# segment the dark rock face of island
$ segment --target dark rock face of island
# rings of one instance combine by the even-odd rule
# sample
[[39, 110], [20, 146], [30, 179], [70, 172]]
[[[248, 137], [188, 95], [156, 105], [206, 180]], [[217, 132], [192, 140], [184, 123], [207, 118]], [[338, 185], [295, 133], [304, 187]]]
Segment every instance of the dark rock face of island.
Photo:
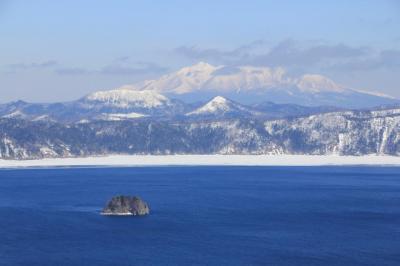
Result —
[[107, 204], [100, 214], [105, 215], [113, 215], [120, 216], [124, 215], [141, 216], [149, 214], [150, 210], [146, 202], [136, 196], [126, 196], [120, 195], [112, 198]]

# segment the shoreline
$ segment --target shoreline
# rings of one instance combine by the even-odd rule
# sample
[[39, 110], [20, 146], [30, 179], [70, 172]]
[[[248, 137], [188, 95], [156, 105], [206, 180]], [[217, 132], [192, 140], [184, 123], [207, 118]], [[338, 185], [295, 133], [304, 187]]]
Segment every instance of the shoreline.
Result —
[[109, 155], [111, 156], [97, 157], [67, 158], [51, 158], [32, 160], [0, 160], [0, 169], [11, 168], [53, 167], [97, 167], [106, 166], [115, 167], [124, 167], [179, 166], [400, 166], [400, 156], [380, 156], [376, 155], [358, 156], [318, 155]]

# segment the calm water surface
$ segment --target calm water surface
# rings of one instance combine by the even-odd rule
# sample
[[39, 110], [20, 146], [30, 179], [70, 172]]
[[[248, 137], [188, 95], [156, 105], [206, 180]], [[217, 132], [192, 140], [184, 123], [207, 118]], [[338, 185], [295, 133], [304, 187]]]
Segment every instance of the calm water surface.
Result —
[[[0, 170], [0, 265], [239, 265], [400, 265], [400, 168], [380, 167], [151, 167], [147, 168], [74, 168], [7, 170]], [[117, 194], [137, 194], [148, 202], [152, 210], [151, 216], [141, 218], [100, 216], [99, 212], [107, 200]]]

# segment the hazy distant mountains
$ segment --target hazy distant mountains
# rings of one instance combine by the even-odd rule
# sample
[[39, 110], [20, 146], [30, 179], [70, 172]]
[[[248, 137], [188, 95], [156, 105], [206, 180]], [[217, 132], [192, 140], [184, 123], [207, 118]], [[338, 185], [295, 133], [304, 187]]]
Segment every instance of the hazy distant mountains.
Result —
[[230, 67], [224, 66], [215, 66], [202, 62], [195, 65], [183, 68], [175, 72], [162, 76], [158, 79], [141, 82], [133, 85], [132, 88], [143, 90], [153, 90], [172, 97], [188, 101], [199, 100], [205, 100], [217, 96], [223, 96], [242, 103], [258, 103], [268, 101], [278, 103], [288, 103], [311, 106], [335, 106], [349, 108], [360, 108], [397, 103], [400, 101], [389, 96], [379, 94], [360, 91], [337, 84], [333, 81], [323, 76], [319, 75], [308, 74], [298, 77], [292, 77], [286, 74], [282, 68], [274, 68], [247, 66]]
[[139, 117], [188, 118], [245, 117], [254, 116], [267, 118], [306, 115], [342, 109], [370, 108], [374, 107], [400, 104], [399, 100], [388, 96], [362, 92], [343, 87], [320, 75], [306, 75], [296, 78], [288, 77], [281, 68], [274, 69], [257, 67], [235, 67], [213, 66], [206, 63], [199, 63], [193, 66], [186, 67], [155, 80], [151, 80], [113, 90], [96, 92], [75, 101], [66, 103], [40, 104], [25, 103], [21, 101], [0, 105], [0, 117], [9, 118], [18, 118], [34, 120], [47, 120], [65, 122], [71, 122], [101, 120], [117, 120], [139, 118]]
[[20, 101], [0, 105], [0, 158], [33, 158], [117, 154], [210, 154], [214, 153], [231, 154], [343, 154], [349, 155], [380, 154], [400, 155], [400, 105], [398, 100], [386, 96], [367, 93], [345, 88], [322, 76], [306, 75], [299, 78], [290, 78], [280, 69], [245, 67], [231, 68], [217, 67], [204, 63], [200, 63], [154, 80], [142, 82], [131, 87], [95, 92], [73, 102], [40, 104]]

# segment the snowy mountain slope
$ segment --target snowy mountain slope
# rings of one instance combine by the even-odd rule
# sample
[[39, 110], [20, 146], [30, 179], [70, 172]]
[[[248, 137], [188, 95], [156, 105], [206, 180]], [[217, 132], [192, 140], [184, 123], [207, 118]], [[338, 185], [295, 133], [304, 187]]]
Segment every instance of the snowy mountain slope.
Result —
[[197, 91], [212, 90], [226, 91], [249, 90], [258, 89], [264, 87], [272, 87], [276, 85], [290, 84], [290, 80], [285, 80], [283, 68], [276, 69], [253, 67], [236, 67], [214, 66], [207, 63], [201, 62], [192, 66], [185, 67], [175, 72], [162, 76], [158, 79], [145, 81], [134, 85], [137, 89], [155, 90], [164, 93], [183, 94]]
[[323, 155], [328, 154], [349, 155], [386, 154], [400, 156], [400, 109], [390, 109], [390, 110], [334, 112], [298, 118], [271, 120], [255, 120], [247, 118], [240, 119], [200, 120], [160, 120], [138, 119], [115, 121], [88, 121], [84, 123], [63, 124], [46, 121], [32, 121], [16, 119], [0, 119], [0, 158], [10, 159], [15, 158], [23, 159], [34, 158], [80, 156], [114, 154], [308, 154]]
[[2, 116], [4, 118], [15, 118], [26, 119], [28, 116], [19, 110], [12, 112]]
[[313, 93], [328, 92], [333, 92], [342, 93], [346, 91], [344, 87], [337, 84], [333, 81], [321, 75], [310, 74], [306, 74], [302, 76], [301, 77], [301, 78], [295, 81], [295, 83], [300, 90], [300, 91]]
[[251, 117], [259, 116], [263, 115], [262, 113], [251, 109], [251, 108], [240, 104], [220, 96], [216, 96], [208, 102], [202, 106], [186, 114], [186, 116], [200, 118], [230, 118]]
[[271, 137], [279, 139], [281, 143], [285, 144], [283, 149], [285, 153], [306, 154], [337, 154], [342, 155], [387, 154], [400, 155], [400, 109], [392, 109], [394, 110], [370, 111], [336, 112], [295, 119], [269, 121], [265, 122], [265, 129]]
[[350, 108], [358, 108], [371, 107], [388, 104], [399, 103], [399, 100], [385, 95], [361, 91], [345, 87], [336, 83], [330, 79], [321, 75], [310, 74], [306, 74], [300, 77], [292, 77], [287, 74], [283, 68], [276, 68], [245, 66], [230, 67], [226, 66], [214, 66], [201, 62], [195, 65], [183, 68], [175, 72], [162, 76], [158, 79], [145, 81], [140, 83], [134, 84], [135, 88], [141, 90], [154, 90], [161, 93], [187, 100], [204, 99], [220, 95], [244, 103], [250, 103], [268, 101], [279, 103], [290, 103], [313, 106], [326, 105]]

